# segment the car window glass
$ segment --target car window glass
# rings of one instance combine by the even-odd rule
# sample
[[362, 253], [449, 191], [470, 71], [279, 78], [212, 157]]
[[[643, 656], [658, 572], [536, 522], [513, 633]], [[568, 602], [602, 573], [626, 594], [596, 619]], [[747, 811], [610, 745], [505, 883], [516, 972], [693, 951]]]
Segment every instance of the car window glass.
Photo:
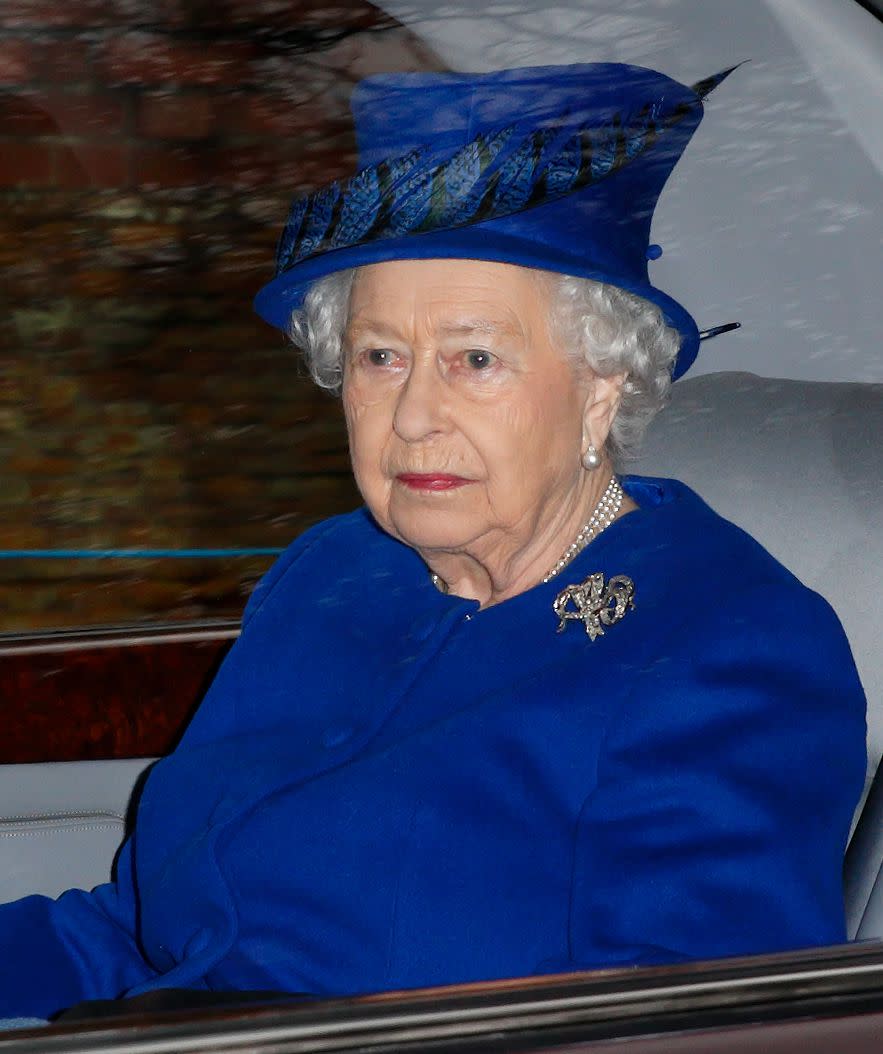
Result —
[[314, 188], [352, 168], [354, 147], [347, 102], [353, 82], [373, 70], [432, 68], [439, 63], [420, 40], [372, 4], [187, 3], [50, 5], [11, 0], [0, 7], [0, 255], [3, 271], [0, 323], [0, 631], [238, 615], [245, 597], [278, 550], [313, 522], [356, 505], [337, 402], [306, 380], [286, 339], [253, 315], [251, 297], [272, 274], [274, 247], [293, 193]]
[[742, 369], [770, 376], [863, 381], [881, 379], [875, 308], [880, 269], [883, 112], [878, 106], [883, 26], [864, 4], [810, 0], [797, 12], [788, 0], [559, 1], [541, 6], [522, 0], [279, 3], [275, 0], [133, 5], [76, 0], [62, 6], [10, 0], [0, 8], [0, 253], [4, 278], [0, 292], [0, 631], [233, 616], [275, 553], [311, 523], [356, 505], [338, 404], [306, 380], [284, 338], [253, 315], [250, 299], [271, 273], [273, 251], [291, 196], [351, 170], [355, 153], [347, 102], [353, 83], [370, 72], [409, 69], [486, 69], [548, 62], [614, 60], [654, 66], [688, 82], [739, 62], [747, 62], [709, 101], [707, 116], [660, 204], [653, 237], [664, 249], [652, 277], [693, 309], [702, 327], [740, 320], [743, 329], [708, 342], [693, 372]]

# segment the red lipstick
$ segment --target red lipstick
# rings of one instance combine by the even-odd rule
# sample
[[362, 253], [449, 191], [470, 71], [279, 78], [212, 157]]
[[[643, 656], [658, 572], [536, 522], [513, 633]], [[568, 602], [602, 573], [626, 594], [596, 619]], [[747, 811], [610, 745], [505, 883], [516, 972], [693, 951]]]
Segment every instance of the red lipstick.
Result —
[[403, 473], [396, 476], [398, 481], [411, 489], [426, 491], [441, 491], [454, 489], [472, 482], [468, 479], [454, 475], [439, 473]]

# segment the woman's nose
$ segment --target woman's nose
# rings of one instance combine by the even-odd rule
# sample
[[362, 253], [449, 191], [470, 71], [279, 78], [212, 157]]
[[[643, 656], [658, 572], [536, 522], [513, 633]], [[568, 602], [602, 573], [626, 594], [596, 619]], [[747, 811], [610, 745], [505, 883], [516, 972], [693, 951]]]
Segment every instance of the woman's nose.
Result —
[[400, 390], [394, 414], [393, 427], [398, 437], [407, 442], [417, 442], [443, 430], [445, 417], [443, 385], [434, 364], [417, 362], [412, 368], [407, 380]]

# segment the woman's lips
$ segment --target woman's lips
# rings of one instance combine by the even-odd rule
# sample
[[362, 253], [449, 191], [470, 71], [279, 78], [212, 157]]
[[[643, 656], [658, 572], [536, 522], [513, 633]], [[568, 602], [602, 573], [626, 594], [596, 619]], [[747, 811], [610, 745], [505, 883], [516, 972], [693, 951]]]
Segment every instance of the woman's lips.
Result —
[[471, 483], [471, 480], [454, 475], [439, 473], [401, 473], [396, 476], [397, 481], [413, 490], [436, 491], [451, 490]]

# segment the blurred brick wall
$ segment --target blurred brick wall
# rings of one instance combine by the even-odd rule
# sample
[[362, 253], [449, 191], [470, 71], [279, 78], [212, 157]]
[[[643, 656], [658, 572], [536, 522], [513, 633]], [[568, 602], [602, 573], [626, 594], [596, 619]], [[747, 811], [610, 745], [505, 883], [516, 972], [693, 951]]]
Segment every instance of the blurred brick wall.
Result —
[[[438, 68], [436, 60], [405, 30], [363, 0], [332, 3], [306, 0], [1, 0], [0, 22], [0, 549], [128, 547], [282, 546], [309, 524], [358, 502], [349, 476], [337, 403], [303, 379], [295, 357], [282, 338], [253, 315], [250, 298], [271, 272], [272, 254], [291, 196], [352, 169], [354, 148], [347, 103], [353, 81], [378, 70]], [[0, 629], [235, 613], [267, 559], [135, 562], [0, 560]]]

